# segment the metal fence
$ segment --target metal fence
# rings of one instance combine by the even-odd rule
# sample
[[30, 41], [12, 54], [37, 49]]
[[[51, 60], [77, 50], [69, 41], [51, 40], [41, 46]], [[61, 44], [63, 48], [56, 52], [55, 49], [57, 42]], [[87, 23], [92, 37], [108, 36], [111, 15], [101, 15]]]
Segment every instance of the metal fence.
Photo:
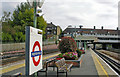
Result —
[[[2, 44], [2, 50], [3, 52], [8, 51], [20, 50], [25, 49], [25, 42], [23, 43], [12, 43], [6, 44]], [[47, 42], [49, 41], [44, 41], [43, 44], [43, 46], [48, 45], [56, 44], [55, 43], [55, 41], [51, 41]]]

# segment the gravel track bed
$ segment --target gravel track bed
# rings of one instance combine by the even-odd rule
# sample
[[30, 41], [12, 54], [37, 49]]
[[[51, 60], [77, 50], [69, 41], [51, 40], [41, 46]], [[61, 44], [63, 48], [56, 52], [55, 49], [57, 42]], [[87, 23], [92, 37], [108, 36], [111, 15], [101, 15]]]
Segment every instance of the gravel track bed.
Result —
[[111, 57], [119, 61], [120, 61], [120, 54], [113, 52], [105, 50], [96, 50], [98, 51]]

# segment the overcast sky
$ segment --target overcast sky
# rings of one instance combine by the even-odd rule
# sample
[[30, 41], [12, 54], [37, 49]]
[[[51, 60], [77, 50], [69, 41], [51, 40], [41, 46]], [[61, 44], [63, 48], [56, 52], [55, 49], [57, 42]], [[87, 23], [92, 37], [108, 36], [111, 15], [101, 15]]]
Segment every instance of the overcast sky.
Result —
[[[45, 0], [45, 1], [42, 7], [44, 15], [45, 20], [48, 22], [52, 22], [56, 25], [58, 25], [63, 29], [64, 29], [69, 25], [73, 25], [74, 28], [75, 26], [79, 27], [79, 25], [83, 25], [84, 28], [93, 28], [93, 26], [96, 26], [96, 28], [101, 28], [101, 26], [104, 26], [105, 29], [116, 29], [117, 26], [118, 28], [118, 0]], [[2, 0], [2, 7], [0, 6], [0, 10], [2, 8], [2, 12], [1, 11], [0, 16], [5, 9], [5, 11], [10, 11], [12, 12], [20, 2], [23, 2], [27, 0]], [[0, 4], [1, 5], [1, 2]]]

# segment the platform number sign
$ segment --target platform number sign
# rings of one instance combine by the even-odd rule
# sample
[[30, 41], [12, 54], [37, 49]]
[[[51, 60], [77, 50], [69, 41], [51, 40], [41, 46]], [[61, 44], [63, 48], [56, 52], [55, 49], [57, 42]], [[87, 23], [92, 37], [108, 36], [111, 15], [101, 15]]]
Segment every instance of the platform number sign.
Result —
[[42, 69], [42, 52], [43, 54], [42, 49], [42, 30], [38, 29], [28, 26], [26, 28], [26, 59], [25, 57], [26, 63], [24, 64], [26, 64], [25, 68], [26, 66], [26, 70], [24, 71], [26, 71], [26, 75], [31, 75], [36, 72]]

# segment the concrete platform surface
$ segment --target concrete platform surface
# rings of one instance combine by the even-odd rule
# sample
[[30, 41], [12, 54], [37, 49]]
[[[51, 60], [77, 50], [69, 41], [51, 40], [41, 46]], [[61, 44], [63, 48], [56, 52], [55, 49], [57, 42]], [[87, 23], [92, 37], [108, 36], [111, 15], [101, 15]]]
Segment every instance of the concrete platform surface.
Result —
[[[68, 72], [68, 76], [73, 77], [71, 76], [75, 77], [73, 76], [80, 77], [85, 77], [83, 76], [87, 77], [85, 76], [94, 77], [120, 77], [118, 76], [117, 75], [115, 71], [114, 73], [114, 70], [109, 67], [102, 59], [95, 54], [93, 50], [89, 49], [87, 51], [86, 49], [84, 56], [83, 55], [82, 60], [81, 67], [72, 68], [71, 72]], [[25, 75], [25, 67], [22, 67], [8, 72], [6, 73], [3, 74], [5, 75], [12, 75], [17, 72], [22, 72], [23, 75]], [[55, 71], [57, 70], [56, 68], [54, 72], [52, 67], [49, 67], [48, 70], [47, 76], [50, 77], [57, 76], [57, 72]], [[46, 77], [45, 72], [39, 72], [38, 75], [45, 77]], [[43, 58], [46, 59], [51, 57], [49, 56], [55, 55], [57, 54], [56, 53], [52, 54], [43, 56], [47, 58]], [[58, 77], [65, 77], [66, 74], [64, 73], [60, 73], [60, 76]]]
[[[88, 49], [82, 58], [82, 59], [81, 67], [80, 68], [76, 67], [71, 69], [71, 72], [68, 72], [68, 75], [72, 75], [70, 76], [74, 75], [73, 76], [77, 75], [75, 76], [79, 75], [77, 76], [84, 75], [89, 75], [98, 77], [98, 75], [94, 62], [92, 58], [91, 53]], [[51, 67], [49, 67], [48, 75], [56, 75], [56, 70], [54, 71], [53, 72]], [[45, 73], [40, 72], [39, 75], [45, 75]], [[66, 75], [64, 73], [60, 73], [60, 75]]]

